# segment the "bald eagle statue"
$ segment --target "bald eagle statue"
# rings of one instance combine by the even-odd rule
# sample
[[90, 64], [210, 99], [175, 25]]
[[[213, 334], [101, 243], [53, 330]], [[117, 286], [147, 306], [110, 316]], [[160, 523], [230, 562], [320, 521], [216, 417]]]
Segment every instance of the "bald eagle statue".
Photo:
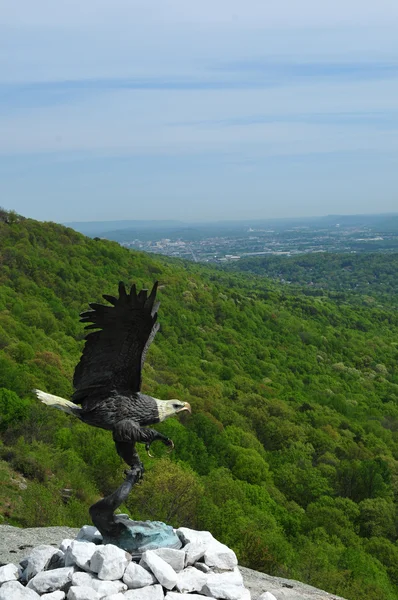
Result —
[[108, 295], [102, 296], [110, 305], [89, 303], [91, 310], [81, 313], [81, 322], [89, 324], [84, 329], [96, 331], [88, 333], [82, 355], [74, 373], [73, 383], [75, 390], [71, 401], [34, 389], [37, 396], [43, 403], [73, 415], [90, 425], [112, 431], [117, 452], [133, 471], [139, 471], [142, 477], [143, 468], [135, 447], [137, 442], [144, 443], [149, 455], [151, 442], [159, 440], [172, 449], [173, 441], [157, 431], [147, 427], [183, 411], [191, 411], [190, 405], [177, 399], [163, 401], [140, 392], [142, 369], [147, 351], [159, 328], [157, 321], [157, 314], [159, 303], [155, 302], [158, 283], [155, 283], [150, 294], [144, 289], [137, 293], [136, 286], [132, 286], [130, 292], [126, 291], [124, 283], [119, 282], [119, 298]]

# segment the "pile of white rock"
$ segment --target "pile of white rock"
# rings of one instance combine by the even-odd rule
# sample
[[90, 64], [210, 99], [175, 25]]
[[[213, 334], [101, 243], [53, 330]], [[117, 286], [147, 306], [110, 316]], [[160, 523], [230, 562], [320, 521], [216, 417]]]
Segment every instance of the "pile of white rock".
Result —
[[[206, 600], [210, 598], [228, 600], [250, 600], [250, 592], [244, 587], [236, 556], [232, 550], [218, 541], [208, 532], [200, 532], [186, 528], [175, 530], [182, 542], [182, 549], [161, 548], [144, 552], [139, 562], [134, 561], [129, 553], [111, 544], [101, 544], [101, 536], [96, 528], [84, 525], [75, 540], [65, 539], [58, 548], [48, 545], [37, 546], [18, 565], [8, 564], [0, 568], [0, 600], [90, 600]], [[263, 600], [276, 600], [272, 594], [267, 593]]]

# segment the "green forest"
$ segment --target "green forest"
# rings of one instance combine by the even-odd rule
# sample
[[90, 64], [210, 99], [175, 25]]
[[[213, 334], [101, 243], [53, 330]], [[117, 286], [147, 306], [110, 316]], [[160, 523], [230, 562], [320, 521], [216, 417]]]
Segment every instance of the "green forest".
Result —
[[[353, 600], [398, 600], [398, 526], [396, 506], [398, 491], [398, 315], [390, 291], [367, 285], [365, 291], [350, 291], [350, 281], [362, 278], [351, 263], [351, 274], [338, 290], [319, 285], [314, 292], [299, 275], [294, 287], [275, 281], [275, 274], [225, 270], [128, 250], [109, 240], [91, 239], [53, 222], [42, 223], [0, 210], [0, 522], [23, 526], [68, 525], [78, 527], [89, 522], [88, 506], [121, 483], [125, 466], [115, 452], [111, 433], [88, 426], [71, 417], [42, 405], [30, 392], [34, 387], [68, 398], [72, 395], [72, 375], [84, 344], [84, 331], [78, 315], [93, 301], [101, 301], [102, 293], [115, 294], [119, 280], [149, 288], [159, 279], [160, 329], [147, 355], [142, 390], [160, 399], [177, 398], [191, 403], [193, 414], [167, 420], [158, 429], [174, 440], [176, 450], [169, 456], [161, 444], [152, 445], [157, 458], [147, 458], [143, 446], [139, 453], [146, 467], [144, 482], [134, 488], [124, 509], [135, 519], [154, 519], [207, 530], [236, 551], [240, 564], [271, 574], [297, 579]], [[392, 255], [386, 261], [376, 258], [379, 280], [391, 281]], [[324, 273], [345, 256], [322, 256]], [[370, 281], [375, 262], [361, 262], [361, 270]], [[321, 277], [314, 266], [312, 278]]]
[[284, 256], [270, 255], [263, 257], [245, 257], [238, 261], [225, 265], [226, 270], [234, 272], [246, 272], [271, 278], [286, 284], [302, 286], [307, 294], [317, 295], [320, 290], [325, 290], [339, 292], [354, 291], [363, 296], [379, 297], [396, 304], [398, 295], [398, 252], [384, 253], [365, 253], [360, 254], [352, 253], [312, 253], [293, 256]]

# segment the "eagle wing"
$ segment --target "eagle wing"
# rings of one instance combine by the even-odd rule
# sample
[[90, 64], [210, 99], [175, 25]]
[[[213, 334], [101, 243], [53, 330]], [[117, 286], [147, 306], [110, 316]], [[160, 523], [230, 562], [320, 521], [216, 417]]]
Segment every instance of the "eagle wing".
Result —
[[111, 306], [94, 303], [90, 303], [91, 310], [81, 313], [81, 322], [89, 323], [84, 329], [97, 329], [87, 335], [84, 349], [80, 360], [75, 369], [73, 381], [75, 391], [73, 399], [77, 404], [94, 393], [105, 393], [115, 390], [133, 393], [139, 391], [141, 386], [141, 373], [147, 350], [158, 329], [157, 314], [159, 303], [155, 301], [158, 282], [155, 283], [149, 296], [148, 291], [143, 289], [138, 293], [134, 284], [128, 294], [124, 283], [119, 282], [119, 298], [103, 294], [103, 298], [109, 302]]

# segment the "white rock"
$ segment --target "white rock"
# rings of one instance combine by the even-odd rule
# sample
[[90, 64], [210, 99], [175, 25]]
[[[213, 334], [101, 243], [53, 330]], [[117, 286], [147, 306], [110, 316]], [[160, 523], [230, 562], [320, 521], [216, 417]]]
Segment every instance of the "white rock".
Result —
[[40, 596], [34, 591], [23, 586], [17, 581], [9, 581], [4, 583], [3, 583], [0, 589], [0, 600], [40, 600]]
[[202, 591], [208, 596], [215, 598], [226, 600], [251, 600], [251, 595], [249, 591], [242, 586], [226, 584], [221, 585], [217, 584], [213, 584], [210, 582], [205, 585]]
[[49, 563], [46, 565], [45, 569], [48, 570], [52, 569], [65, 567], [65, 553], [59, 549], [57, 549], [50, 559]]
[[190, 542], [184, 547], [185, 555], [185, 565], [187, 566], [192, 565], [196, 562], [203, 557], [207, 549], [211, 542], [198, 541], [196, 542]]
[[51, 558], [60, 550], [49, 545], [39, 545], [33, 549], [27, 557], [27, 564], [26, 568], [24, 572], [24, 578], [27, 582], [32, 578], [38, 573], [45, 570], [49, 565]]
[[103, 581], [95, 579], [92, 582], [93, 589], [99, 593], [101, 597], [106, 597], [109, 595], [116, 594], [124, 591], [128, 589], [126, 584], [119, 580], [115, 581]]
[[59, 549], [65, 553], [67, 549], [71, 544], [74, 540], [67, 538], [65, 538], [61, 543], [59, 547]]
[[220, 573], [209, 573], [207, 576], [207, 583], [211, 583], [215, 586], [218, 585], [220, 586], [225, 584], [243, 586], [243, 577], [237, 566], [233, 571], [227, 571]]
[[109, 544], [98, 547], [93, 555], [90, 564], [90, 569], [98, 574], [99, 579], [106, 580], [115, 580], [120, 579], [123, 577], [125, 570], [131, 559], [131, 555], [112, 544]]
[[65, 592], [59, 590], [57, 591], [42, 595], [40, 598], [42, 599], [49, 600], [64, 600], [66, 596], [65, 597]]
[[266, 592], [262, 594], [261, 595], [258, 599], [259, 600], [277, 600], [277, 599], [273, 594], [269, 592]]
[[1, 567], [0, 568], [0, 585], [8, 581], [18, 580], [19, 571], [18, 567], [14, 564], [10, 563]]
[[136, 590], [129, 590], [125, 592], [123, 596], [124, 600], [164, 600], [164, 595], [163, 591], [162, 586], [157, 584]]
[[215, 540], [208, 547], [204, 555], [204, 561], [207, 565], [211, 567], [216, 568], [223, 570], [232, 570], [236, 567], [238, 563], [237, 558], [233, 550], [229, 548], [225, 545]]
[[92, 588], [88, 586], [71, 586], [68, 592], [67, 600], [100, 600], [102, 596]]
[[205, 573], [207, 573], [211, 571], [211, 568], [207, 565], [205, 563], [199, 562], [195, 562], [194, 564], [195, 568], [196, 568], [200, 570]]
[[201, 571], [193, 567], [188, 567], [178, 575], [176, 586], [178, 591], [183, 593], [196, 592], [200, 592], [204, 586], [207, 582], [208, 576]]
[[69, 566], [76, 565], [82, 569], [86, 571], [90, 571], [90, 563], [92, 558], [94, 554], [98, 548], [94, 543], [85, 541], [80, 541], [74, 540], [69, 546], [66, 551], [65, 556], [65, 566]]
[[182, 593], [168, 592], [165, 597], [165, 600], [209, 600], [209, 596], [204, 596], [200, 594], [188, 594]]
[[125, 595], [121, 593], [116, 593], [118, 594], [113, 594], [104, 598], [104, 600], [123, 600], [125, 599]]
[[152, 550], [147, 550], [149, 551], [144, 552], [140, 563], [148, 566], [160, 584], [167, 589], [170, 590], [176, 585], [177, 579], [177, 574], [173, 568], [165, 561]]
[[95, 526], [84, 525], [80, 530], [76, 536], [76, 540], [92, 542], [99, 544], [102, 542], [102, 535]]
[[157, 581], [153, 574], [138, 564], [132, 561], [127, 567], [123, 576], [123, 580], [127, 585], [129, 589], [135, 589], [140, 588], [157, 583]]
[[183, 527], [181, 527], [176, 530], [177, 535], [179, 536], [182, 541], [184, 545], [193, 542], [198, 543], [202, 542], [203, 543], [208, 544], [216, 540], [211, 533], [207, 531], [198, 531]]
[[169, 548], [158, 548], [153, 551], [172, 567], [177, 573], [184, 569], [185, 559], [185, 551], [184, 550]]
[[101, 597], [104, 597], [108, 595], [115, 594], [127, 590], [128, 586], [120, 580], [114, 581], [104, 581], [99, 579], [91, 573], [81, 572], [75, 572], [72, 577], [72, 586], [78, 586], [90, 587], [99, 593], [100, 593]]
[[62, 568], [40, 572], [28, 582], [27, 587], [33, 590], [39, 594], [42, 594], [59, 590], [63, 590], [71, 581], [74, 571], [74, 567], [64, 567]]
[[73, 573], [71, 581], [72, 582], [72, 586], [86, 586], [93, 587], [92, 582], [95, 578], [94, 574], [86, 572], [82, 572], [78, 571], [74, 573]]

